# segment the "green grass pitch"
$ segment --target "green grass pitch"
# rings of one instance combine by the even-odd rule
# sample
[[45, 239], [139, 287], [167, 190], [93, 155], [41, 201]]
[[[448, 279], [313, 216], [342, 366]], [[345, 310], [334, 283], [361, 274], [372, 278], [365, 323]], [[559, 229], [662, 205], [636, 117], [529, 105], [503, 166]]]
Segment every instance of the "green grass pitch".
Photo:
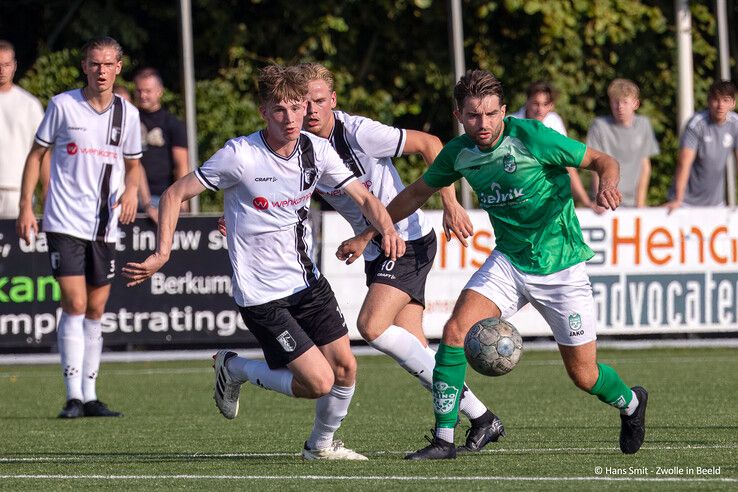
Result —
[[[641, 384], [650, 391], [647, 439], [639, 454], [624, 456], [617, 450], [619, 420], [617, 412], [577, 389], [569, 382], [557, 352], [527, 352], [514, 372], [499, 378], [488, 378], [469, 371], [467, 380], [473, 391], [501, 417], [509, 435], [476, 455], [460, 457], [454, 461], [408, 462], [402, 459], [405, 453], [426, 445], [423, 437], [434, 424], [430, 395], [387, 356], [359, 356], [359, 376], [355, 398], [337, 438], [371, 458], [368, 462], [303, 462], [298, 453], [312, 426], [314, 402], [293, 399], [246, 384], [242, 390], [240, 415], [232, 422], [222, 418], [212, 402], [212, 361], [129, 363], [104, 363], [98, 385], [100, 398], [126, 416], [118, 419], [80, 419], [63, 422], [55, 417], [63, 403], [63, 385], [58, 365], [0, 367], [0, 490], [227, 490], [347, 490], [591, 490], [602, 487], [618, 490], [721, 490], [738, 488], [738, 355], [735, 349], [664, 349], [623, 351], [601, 350], [600, 360], [614, 366], [629, 385]], [[457, 430], [457, 442], [462, 442], [466, 421]]]

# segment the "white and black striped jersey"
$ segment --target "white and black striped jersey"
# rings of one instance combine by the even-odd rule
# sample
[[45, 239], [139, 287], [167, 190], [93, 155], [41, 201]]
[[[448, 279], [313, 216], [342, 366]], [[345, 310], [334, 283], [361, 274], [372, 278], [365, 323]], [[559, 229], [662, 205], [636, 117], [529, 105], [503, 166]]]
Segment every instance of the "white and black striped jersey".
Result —
[[51, 100], [36, 134], [35, 141], [45, 147], [54, 146], [51, 161], [51, 174], [48, 194], [45, 204], [42, 227], [44, 231], [62, 233], [88, 240], [116, 241], [118, 237], [118, 218], [121, 207], [112, 208], [124, 190], [125, 160], [141, 158], [141, 130], [138, 110], [131, 104], [116, 95], [107, 109], [101, 112], [96, 111], [87, 101], [81, 88], [55, 95]]
[[[362, 184], [386, 206], [397, 194], [405, 188], [391, 158], [403, 155], [406, 138], [405, 130], [385, 125], [365, 117], [352, 115], [339, 111], [334, 111], [335, 121], [334, 127], [328, 139], [338, 153], [346, 167], [359, 179]], [[324, 199], [350, 223], [356, 234], [362, 232], [369, 224], [356, 204], [346, 193], [319, 184], [317, 190]], [[421, 238], [429, 233], [432, 228], [420, 209], [394, 225], [401, 237], [407, 241]], [[369, 243], [363, 254], [366, 261], [370, 261], [378, 257], [381, 251], [380, 243], [376, 240]]]
[[211, 190], [224, 190], [224, 214], [228, 233], [227, 242], [233, 271], [234, 299], [239, 306], [248, 307], [287, 297], [310, 286], [321, 276], [313, 260], [312, 234], [308, 214], [311, 196], [318, 182], [328, 189], [339, 190], [356, 179], [327, 141], [302, 131], [294, 151], [289, 157], [284, 157], [271, 150], [262, 131], [230, 140], [194, 173], [205, 187]]

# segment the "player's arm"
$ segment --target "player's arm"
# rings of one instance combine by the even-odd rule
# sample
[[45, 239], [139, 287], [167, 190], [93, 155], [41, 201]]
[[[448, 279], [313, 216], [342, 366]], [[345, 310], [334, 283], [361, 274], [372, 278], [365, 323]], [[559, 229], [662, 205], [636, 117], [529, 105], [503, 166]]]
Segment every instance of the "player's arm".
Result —
[[142, 204], [142, 208], [146, 214], [154, 223], [158, 223], [158, 210], [151, 202], [151, 196], [150, 189], [148, 185], [148, 178], [145, 169], [142, 164], [139, 171], [140, 176], [139, 181], [139, 187], [138, 189], [139, 199]]
[[696, 157], [696, 149], [686, 147], [682, 147], [679, 151], [675, 173], [674, 186], [674, 198], [665, 204], [665, 207], [671, 212], [677, 208], [681, 207], [692, 166]]
[[[575, 200], [582, 204], [582, 205], [595, 211], [595, 213], [600, 214], [606, 210], [602, 207], [600, 207], [590, 199], [589, 195], [585, 189], [578, 172], [576, 168], [570, 167], [566, 167], [570, 177], [570, 185], [572, 194]], [[598, 180], [596, 174], [593, 177], [593, 184], [596, 188]]]
[[394, 224], [382, 203], [357, 180], [354, 180], [344, 187], [343, 191], [351, 197], [361, 209], [362, 213], [382, 236], [382, 249], [385, 255], [393, 260], [404, 255], [405, 249], [405, 243], [395, 229]]
[[635, 205], [637, 207], [647, 207], [647, 195], [650, 182], [651, 172], [651, 162], [649, 157], [647, 157], [642, 160], [641, 171], [637, 185]]
[[134, 221], [136, 215], [138, 203], [138, 190], [140, 175], [140, 159], [130, 159], [124, 158], [125, 168], [124, 184], [125, 188], [123, 192], [112, 208], [114, 209], [120, 206], [121, 210], [119, 220], [123, 224], [128, 224]]
[[205, 188], [192, 172], [167, 188], [160, 198], [157, 250], [142, 263], [128, 263], [122, 270], [125, 276], [132, 280], [126, 286], [137, 285], [153, 275], [157, 271], [168, 261], [171, 251], [174, 233], [180, 212], [180, 204], [203, 192]]
[[[473, 226], [471, 220], [466, 211], [457, 199], [455, 185], [453, 184], [440, 189], [440, 194], [443, 206], [443, 226], [446, 237], [450, 239], [452, 234], [456, 236], [463, 245], [467, 246], [466, 238], [470, 237], [473, 232]], [[427, 166], [431, 165], [443, 147], [439, 137], [423, 132], [414, 130], [406, 130], [406, 141], [403, 152], [405, 154], [419, 153], [425, 161]]]
[[[186, 147], [174, 146], [172, 148], [173, 176], [175, 181], [187, 175], [189, 168], [188, 150]], [[189, 212], [189, 203], [185, 201], [182, 204], [182, 211]]]
[[622, 202], [622, 196], [618, 188], [620, 172], [619, 164], [615, 158], [605, 153], [596, 150], [590, 147], [587, 147], [579, 168], [589, 169], [597, 174], [599, 181], [596, 196], [597, 205], [613, 210]]
[[48, 148], [39, 144], [34, 142], [26, 160], [23, 172], [19, 205], [19, 215], [16, 222], [16, 229], [18, 234], [26, 243], [30, 243], [31, 234], [38, 234], [38, 224], [33, 209], [33, 195], [39, 180], [41, 164]]

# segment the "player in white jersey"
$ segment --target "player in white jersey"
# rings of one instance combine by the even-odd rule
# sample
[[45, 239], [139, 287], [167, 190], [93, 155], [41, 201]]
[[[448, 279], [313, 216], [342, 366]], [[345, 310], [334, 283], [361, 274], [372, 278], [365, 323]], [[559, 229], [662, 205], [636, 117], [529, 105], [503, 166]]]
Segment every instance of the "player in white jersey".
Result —
[[[357, 320], [357, 327], [363, 338], [372, 346], [393, 358], [427, 389], [431, 389], [435, 352], [428, 344], [423, 332], [422, 319], [425, 303], [424, 293], [427, 275], [432, 267], [437, 247], [435, 233], [420, 208], [394, 226], [406, 243], [406, 254], [394, 262], [381, 253], [377, 242], [371, 241], [363, 252], [368, 291]], [[317, 62], [299, 65], [308, 78], [308, 103], [304, 129], [330, 141], [347, 167], [367, 189], [386, 205], [405, 188], [391, 158], [406, 154], [420, 154], [429, 165], [443, 146], [438, 138], [425, 132], [395, 128], [361, 116], [352, 115], [336, 110], [336, 97], [333, 74]], [[471, 425], [465, 444], [459, 447], [460, 451], [479, 451], [487, 444], [498, 440], [505, 433], [501, 422], [465, 385], [460, 405], [461, 411], [470, 419]], [[316, 189], [325, 200], [349, 222], [357, 235], [364, 232], [369, 224], [356, 204], [342, 191], [319, 184]], [[467, 213], [458, 202], [453, 185], [440, 191], [444, 207], [444, 225], [448, 238], [453, 230], [471, 232], [472, 226]], [[465, 244], [463, 233], [458, 238]]]
[[112, 93], [113, 84], [122, 67], [122, 50], [118, 42], [109, 37], [94, 38], [83, 47], [82, 68], [87, 78], [87, 86], [54, 96], [50, 102], [25, 164], [17, 228], [19, 236], [28, 242], [39, 229], [32, 208], [32, 196], [39, 178], [39, 170], [43, 155], [53, 146], [50, 183], [45, 205], [42, 226], [47, 235], [52, 272], [60, 284], [62, 314], [57, 328], [58, 343], [67, 393], [67, 402], [59, 417], [72, 418], [87, 416], [121, 416], [106, 407], [96, 396], [96, 383], [102, 349], [101, 320], [110, 291], [110, 285], [115, 274], [115, 242], [118, 236], [118, 222], [129, 223], [135, 219], [141, 150], [139, 118], [137, 108]]
[[225, 349], [215, 355], [216, 380], [214, 397], [221, 413], [232, 420], [237, 414], [241, 384], [246, 382], [290, 396], [317, 399], [315, 424], [302, 452], [304, 459], [367, 459], [332, 438], [346, 414], [355, 389], [356, 362], [351, 351], [344, 320], [330, 286], [313, 262], [312, 235], [307, 217], [311, 195], [318, 184], [344, 191], [358, 203], [364, 215], [383, 233], [382, 250], [394, 260], [404, 253], [404, 245], [382, 205], [349, 171], [327, 141], [301, 131], [306, 105], [307, 81], [299, 69], [268, 66], [259, 76], [260, 112], [266, 123], [265, 130], [231, 140], [197, 170], [177, 181], [163, 193], [160, 203], [158, 250], [142, 263], [130, 263], [123, 269], [134, 285], [148, 278], [168, 261], [180, 203], [206, 190], [223, 189], [229, 255], [233, 269], [234, 297], [246, 324], [261, 345], [266, 361], [245, 359]]

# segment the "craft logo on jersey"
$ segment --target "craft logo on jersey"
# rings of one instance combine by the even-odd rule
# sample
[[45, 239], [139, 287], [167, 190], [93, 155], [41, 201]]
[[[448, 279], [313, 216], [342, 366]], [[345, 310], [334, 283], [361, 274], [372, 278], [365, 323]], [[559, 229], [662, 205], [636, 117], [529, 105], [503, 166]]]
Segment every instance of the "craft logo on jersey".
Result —
[[433, 384], [433, 400], [436, 413], [442, 414], [446, 414], [451, 412], [455, 406], [459, 391], [457, 387], [449, 386], [446, 382], [439, 381]]
[[277, 339], [285, 351], [286, 352], [293, 352], [296, 347], [296, 343], [294, 339], [286, 329], [285, 331], [278, 335]]
[[255, 208], [259, 210], [264, 210], [268, 209], [269, 205], [268, 200], [264, 197], [256, 197], [252, 202]]
[[584, 334], [584, 330], [582, 328], [582, 322], [581, 317], [579, 313], [575, 313], [570, 315], [568, 319], [570, 329], [569, 336], [579, 336]]
[[508, 154], [503, 157], [503, 167], [506, 172], [511, 173], [515, 172], [517, 168], [517, 165], [515, 159], [513, 155], [508, 153]]
[[78, 152], [78, 148], [76, 143], [72, 142], [67, 144], [66, 149], [68, 154], [70, 155], [74, 155]]

